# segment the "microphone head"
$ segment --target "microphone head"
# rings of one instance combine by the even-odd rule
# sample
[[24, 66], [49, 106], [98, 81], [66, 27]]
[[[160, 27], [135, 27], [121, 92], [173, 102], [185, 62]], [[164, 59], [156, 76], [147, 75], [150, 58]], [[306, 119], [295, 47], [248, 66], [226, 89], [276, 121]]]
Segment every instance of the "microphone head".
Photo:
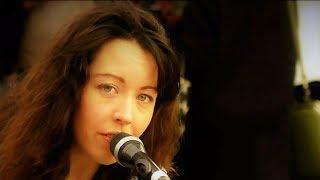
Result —
[[132, 167], [134, 163], [132, 161], [132, 157], [138, 152], [145, 152], [144, 146], [141, 140], [138, 138], [129, 134], [122, 132], [113, 136], [110, 143], [110, 150], [113, 155], [119, 164], [126, 167]]
[[120, 142], [122, 138], [123, 140], [123, 138], [131, 136], [131, 135], [127, 133], [122, 132], [120, 133], [119, 133], [113, 136], [110, 142], [110, 150], [113, 155], [114, 155], [114, 151], [116, 146], [119, 142], [119, 140]]

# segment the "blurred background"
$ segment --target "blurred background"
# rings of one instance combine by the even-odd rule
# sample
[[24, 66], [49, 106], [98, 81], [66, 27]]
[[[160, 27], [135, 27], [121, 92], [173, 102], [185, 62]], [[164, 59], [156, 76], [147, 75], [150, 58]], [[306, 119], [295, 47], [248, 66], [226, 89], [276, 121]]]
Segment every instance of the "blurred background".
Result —
[[[183, 98], [184, 107], [181, 119], [186, 126], [180, 150], [174, 159], [180, 176], [175, 179], [203, 179], [226, 180], [237, 179], [280, 180], [320, 179], [320, 33], [320, 1], [260, 1], [240, 2], [228, 0], [172, 1], [153, 0], [147, 1], [135, 1], [137, 4], [153, 12], [165, 27], [177, 51], [183, 58], [184, 69]], [[10, 1], [0, 6], [1, 19], [0, 78], [0, 94], [10, 87], [15, 79], [43, 57], [54, 41], [58, 32], [76, 15], [103, 1]]]

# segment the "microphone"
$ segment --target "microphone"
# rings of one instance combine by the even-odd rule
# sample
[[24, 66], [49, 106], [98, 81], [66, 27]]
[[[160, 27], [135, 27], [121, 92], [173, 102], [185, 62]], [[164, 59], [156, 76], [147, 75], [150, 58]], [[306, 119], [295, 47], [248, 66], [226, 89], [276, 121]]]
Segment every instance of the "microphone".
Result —
[[113, 155], [119, 164], [125, 167], [134, 168], [143, 179], [152, 180], [170, 180], [167, 174], [156, 165], [149, 157], [146, 153], [144, 146], [142, 142], [139, 138], [132, 136], [129, 134], [121, 132], [115, 135], [111, 140], [110, 146], [110, 150]]

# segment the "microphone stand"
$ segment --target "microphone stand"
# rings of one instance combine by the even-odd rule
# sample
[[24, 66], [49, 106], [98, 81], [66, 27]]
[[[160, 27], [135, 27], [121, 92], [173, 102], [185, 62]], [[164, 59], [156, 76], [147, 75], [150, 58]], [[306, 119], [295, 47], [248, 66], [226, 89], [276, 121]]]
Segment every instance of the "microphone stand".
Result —
[[[137, 153], [134, 157], [136, 160], [132, 161], [136, 163], [134, 163], [134, 167], [139, 176], [143, 179], [141, 180], [170, 180], [170, 179], [166, 173], [162, 170], [147, 156], [144, 153], [140, 152], [141, 153]], [[149, 160], [149, 161], [147, 160], [148, 158]]]

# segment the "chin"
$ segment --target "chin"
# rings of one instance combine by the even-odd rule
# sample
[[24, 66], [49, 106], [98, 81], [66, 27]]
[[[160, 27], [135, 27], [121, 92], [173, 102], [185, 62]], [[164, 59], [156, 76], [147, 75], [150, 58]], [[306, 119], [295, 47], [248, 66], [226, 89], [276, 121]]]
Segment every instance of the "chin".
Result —
[[99, 160], [97, 162], [100, 164], [105, 165], [109, 165], [113, 164], [117, 162], [115, 158], [113, 156], [105, 155], [104, 154], [103, 158], [99, 158]]
[[91, 158], [97, 163], [103, 165], [110, 165], [116, 163], [116, 159], [115, 158], [110, 151], [105, 149], [106, 148], [99, 148], [92, 150], [90, 154], [91, 154]]
[[102, 148], [97, 148], [95, 149], [91, 149], [91, 151], [87, 151], [89, 155], [94, 162], [98, 164], [105, 165], [110, 165], [116, 163], [116, 159], [115, 158], [111, 153], [110, 151], [102, 150], [100, 149]]

